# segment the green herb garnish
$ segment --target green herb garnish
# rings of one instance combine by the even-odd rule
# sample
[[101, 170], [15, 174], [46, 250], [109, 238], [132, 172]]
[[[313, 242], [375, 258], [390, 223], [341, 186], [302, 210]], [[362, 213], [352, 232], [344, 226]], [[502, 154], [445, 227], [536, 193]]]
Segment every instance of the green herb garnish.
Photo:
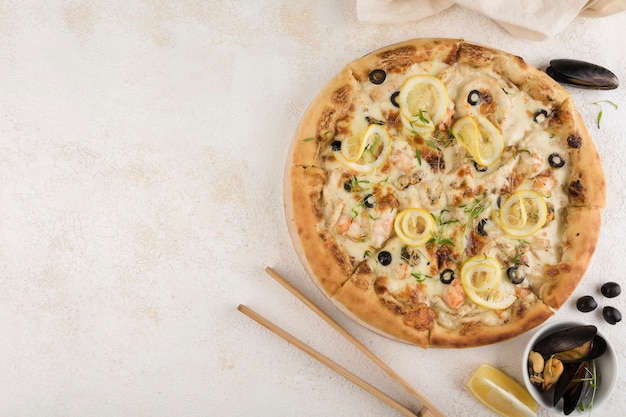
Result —
[[420, 109], [418, 115], [418, 119], [423, 123], [425, 124], [429, 124], [432, 122], [424, 116], [424, 112], [421, 110]]
[[602, 118], [603, 114], [603, 111], [602, 104], [607, 104], [611, 105], [616, 111], [618, 109], [618, 105], [608, 100], [598, 100], [600, 101], [592, 102], [591, 104], [599, 107], [599, 111], [596, 118], [596, 123], [599, 130], [600, 126], [600, 122]]
[[447, 219], [443, 217], [449, 211], [445, 209], [442, 209], [437, 217], [434, 213], [430, 213], [436, 224], [436, 232], [431, 231], [431, 238], [425, 244], [435, 244], [438, 246], [442, 246], [448, 244], [454, 246], [455, 244], [453, 240], [450, 237], [446, 236], [446, 228], [445, 226], [456, 223], [459, 223], [459, 220], [455, 219]]
[[415, 278], [417, 282], [423, 282], [427, 279], [432, 279], [432, 276], [428, 275], [429, 274], [424, 274], [420, 272], [416, 272], [418, 273], [411, 273], [411, 277]]

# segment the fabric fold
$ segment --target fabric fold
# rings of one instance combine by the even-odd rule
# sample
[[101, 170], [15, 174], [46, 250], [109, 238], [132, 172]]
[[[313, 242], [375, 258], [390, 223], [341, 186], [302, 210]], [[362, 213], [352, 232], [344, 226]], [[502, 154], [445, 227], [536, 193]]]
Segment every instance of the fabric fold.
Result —
[[492, 19], [514, 36], [536, 40], [540, 40], [555, 36], [566, 28], [577, 16], [588, 17], [602, 17], [621, 12], [626, 10], [626, 0], [517, 0], [513, 2], [505, 0], [357, 0], [357, 17], [360, 21], [377, 24], [402, 23], [421, 20], [441, 12], [450, 7], [457, 5], [484, 15]]

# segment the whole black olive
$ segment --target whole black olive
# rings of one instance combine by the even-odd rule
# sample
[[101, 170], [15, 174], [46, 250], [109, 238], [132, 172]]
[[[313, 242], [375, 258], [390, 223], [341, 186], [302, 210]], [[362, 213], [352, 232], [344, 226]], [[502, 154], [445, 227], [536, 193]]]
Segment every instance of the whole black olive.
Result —
[[484, 228], [486, 228], [485, 227], [487, 223], [487, 219], [485, 218], [480, 220], [477, 226], [477, 231], [480, 235], [485, 236], [487, 236], [488, 235]]
[[392, 256], [390, 252], [386, 251], [380, 251], [378, 255], [378, 261], [384, 266], [385, 266], [389, 265], [392, 261]]
[[341, 147], [341, 141], [337, 140], [333, 140], [331, 143], [332, 152], [333, 151], [340, 151]]
[[548, 161], [551, 167], [556, 168], [560, 168], [564, 166], [565, 162], [565, 160], [557, 153], [553, 153], [548, 157]]
[[601, 288], [601, 292], [605, 297], [609, 298], [613, 298], [618, 296], [621, 292], [621, 288], [618, 283], [614, 282], [608, 282], [604, 284], [603, 284]]
[[622, 317], [620, 311], [613, 307], [609, 306], [603, 308], [602, 314], [604, 318], [608, 323], [613, 325], [621, 321]]
[[474, 166], [477, 172], [485, 172], [487, 171], [488, 167], [481, 165], [476, 162], [474, 162]]
[[440, 274], [440, 281], [445, 284], [449, 284], [454, 280], [455, 276], [454, 271], [451, 269], [444, 269]]
[[390, 100], [393, 105], [398, 108], [399, 108], [399, 105], [397, 101], [397, 97], [398, 97], [400, 92], [399, 91], [395, 91], [397, 92], [392, 93], [390, 97]]
[[524, 274], [523, 270], [520, 269], [518, 265], [514, 265], [510, 267], [509, 267], [506, 272], [509, 279], [513, 284], [519, 284], [523, 282], [525, 278], [525, 274]]
[[368, 208], [373, 208], [375, 203], [375, 200], [373, 195], [371, 194], [366, 195], [363, 200], [364, 205]]
[[578, 299], [576, 305], [577, 305], [577, 309], [582, 312], [590, 312], [596, 309], [597, 308], [597, 304], [595, 300], [592, 296], [586, 295], [588, 296], [583, 296]]
[[380, 69], [376, 69], [369, 73], [369, 80], [374, 84], [381, 84], [385, 81], [386, 77], [386, 73], [384, 70]]
[[482, 95], [481, 95], [480, 91], [476, 90], [471, 90], [468, 96], [467, 100], [470, 105], [475, 105], [479, 103], [480, 103]]
[[536, 123], [541, 123], [547, 118], [548, 114], [546, 110], [542, 109], [534, 113], [533, 120]]

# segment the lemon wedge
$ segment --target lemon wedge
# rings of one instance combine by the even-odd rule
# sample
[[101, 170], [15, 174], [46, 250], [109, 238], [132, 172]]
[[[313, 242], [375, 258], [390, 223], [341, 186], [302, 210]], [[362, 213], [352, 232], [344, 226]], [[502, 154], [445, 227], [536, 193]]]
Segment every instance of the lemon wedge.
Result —
[[447, 90], [443, 83], [439, 78], [426, 74], [421, 74], [409, 78], [401, 87], [397, 101], [400, 107], [401, 119], [406, 128], [419, 134], [432, 132], [446, 114], [449, 102], [449, 98]]
[[371, 124], [366, 130], [362, 136], [352, 137], [345, 139], [340, 151], [335, 151], [335, 155], [338, 160], [351, 169], [360, 173], [365, 173], [373, 171], [384, 164], [388, 157], [391, 148], [390, 144], [391, 140], [389, 135], [385, 128], [381, 125]]
[[490, 166], [499, 160], [504, 149], [504, 141], [502, 135], [499, 131], [488, 119], [483, 116], [474, 117], [469, 115], [456, 121], [452, 128], [452, 134], [462, 145], [466, 147], [477, 163], [483, 166]]
[[410, 208], [402, 211], [397, 215], [394, 221], [394, 229], [398, 237], [406, 244], [410, 246], [421, 246], [427, 243], [431, 238], [435, 227], [435, 223], [433, 218], [429, 212], [420, 208]]
[[484, 363], [478, 367], [470, 377], [466, 384], [467, 388], [476, 399], [488, 408], [497, 414], [504, 417], [535, 417], [537, 413], [537, 403], [530, 395], [527, 390], [513, 379], [498, 369], [488, 364]]
[[498, 223], [503, 230], [509, 235], [516, 238], [523, 238], [534, 234], [542, 228], [547, 218], [547, 208], [544, 198], [538, 193], [531, 190], [520, 190], [509, 196], [502, 205], [499, 215]]
[[467, 260], [461, 269], [461, 282], [465, 292], [470, 299], [476, 304], [486, 308], [495, 310], [507, 308], [517, 300], [514, 286], [507, 281], [502, 280], [502, 270], [497, 260], [488, 256], [476, 256]]

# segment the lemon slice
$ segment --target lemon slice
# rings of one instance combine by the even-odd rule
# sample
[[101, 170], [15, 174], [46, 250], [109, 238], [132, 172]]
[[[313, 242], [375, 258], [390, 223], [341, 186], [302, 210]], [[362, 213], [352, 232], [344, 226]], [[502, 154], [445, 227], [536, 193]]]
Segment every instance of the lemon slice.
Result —
[[534, 234], [542, 228], [547, 218], [547, 208], [544, 198], [538, 193], [531, 190], [520, 190], [509, 196], [503, 204], [500, 213], [498, 221], [501, 228], [509, 235], [516, 238], [523, 238]]
[[422, 74], [411, 77], [405, 82], [401, 88], [397, 101], [400, 107], [400, 111], [403, 124], [410, 130], [420, 133], [432, 132], [437, 124], [442, 120], [447, 111], [449, 100], [447, 89], [441, 80], [436, 77], [426, 74]]
[[347, 138], [342, 141], [341, 152], [346, 161], [355, 162], [361, 157], [368, 144], [372, 145], [378, 140], [376, 135], [381, 135], [381, 130], [384, 130], [378, 125], [373, 124], [368, 126], [368, 127], [362, 135], [354, 135]]
[[348, 138], [346, 145], [342, 144], [341, 150], [333, 152], [337, 159], [345, 165], [356, 172], [363, 173], [370, 172], [383, 165], [387, 159], [391, 149], [390, 142], [391, 140], [386, 130], [380, 125], [373, 124], [368, 126], [364, 134], [358, 139]]
[[489, 309], [497, 310], [507, 308], [517, 300], [514, 286], [507, 281], [502, 280], [502, 271], [498, 261], [493, 258], [486, 256], [476, 256], [467, 260], [461, 269], [461, 282], [465, 292], [470, 299], [476, 304]]
[[473, 156], [474, 148], [475, 150], [474, 141], [475, 143], [478, 136], [478, 128], [476, 120], [474, 117], [468, 115], [457, 120], [454, 124], [452, 128], [452, 134]]
[[464, 287], [476, 292], [487, 291], [493, 288], [499, 283], [502, 274], [501, 267], [497, 260], [491, 257], [485, 256], [477, 256], [469, 259], [463, 266], [461, 272], [461, 276], [463, 281]]
[[394, 229], [399, 238], [406, 244], [410, 246], [421, 246], [427, 243], [432, 236], [435, 226], [434, 220], [428, 211], [420, 208], [411, 208], [401, 211], [396, 217], [394, 223]]
[[486, 166], [490, 166], [500, 159], [501, 156], [504, 149], [504, 141], [502, 135], [496, 127], [484, 116], [478, 116], [477, 121], [477, 125], [479, 133], [475, 146], [476, 147], [475, 154], [476, 161], [481, 165]]
[[485, 363], [478, 367], [471, 376], [466, 384], [467, 388], [476, 399], [488, 408], [499, 415], [505, 417], [535, 417], [537, 413], [537, 403], [530, 395], [527, 390], [513, 379], [498, 369]]
[[466, 147], [476, 162], [483, 166], [490, 166], [499, 160], [504, 149], [504, 141], [502, 136], [498, 129], [486, 118], [482, 116], [478, 116], [478, 118], [468, 115], [456, 121], [452, 128], [452, 134], [462, 145]]

